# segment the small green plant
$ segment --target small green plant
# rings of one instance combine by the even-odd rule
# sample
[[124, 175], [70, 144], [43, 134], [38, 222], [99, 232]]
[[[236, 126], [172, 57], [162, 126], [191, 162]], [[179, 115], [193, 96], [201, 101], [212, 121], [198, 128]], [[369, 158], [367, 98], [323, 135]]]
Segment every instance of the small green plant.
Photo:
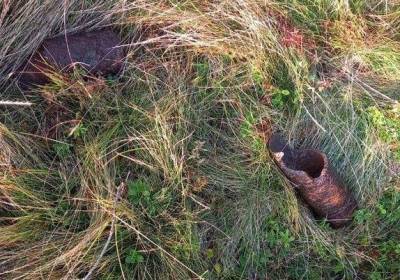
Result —
[[61, 142], [57, 142], [53, 144], [53, 149], [58, 157], [62, 159], [67, 157], [71, 152], [71, 147], [73, 146], [67, 143]]
[[217, 275], [221, 275], [221, 274], [223, 271], [223, 267], [220, 263], [216, 263], [214, 266], [214, 270]]
[[299, 106], [300, 102], [300, 97], [299, 93], [295, 92], [292, 92], [286, 89], [275, 89], [272, 94], [272, 98], [271, 101], [274, 108], [281, 110], [287, 107], [293, 107], [295, 108]]
[[368, 222], [372, 219], [373, 215], [373, 214], [370, 210], [366, 209], [360, 209], [356, 211], [354, 215], [354, 220], [355, 220], [357, 224], [362, 225]]
[[[366, 230], [360, 233], [359, 237], [359, 241], [361, 245], [368, 249], [376, 261], [373, 272], [369, 275], [369, 279], [386, 279], [385, 275], [390, 272], [394, 275], [400, 272], [397, 263], [400, 262], [400, 244], [398, 241], [400, 234], [400, 228], [398, 222], [400, 218], [400, 196], [396, 188], [390, 188], [385, 191], [383, 195], [374, 206], [367, 209], [361, 209], [357, 211], [354, 217], [357, 224], [362, 225], [367, 225]], [[375, 227], [381, 231], [377, 236], [371, 236], [370, 233], [371, 227]], [[374, 243], [373, 247], [369, 246]]]
[[214, 258], [215, 254], [213, 249], [207, 249], [206, 251], [206, 255], [207, 259], [211, 259], [210, 260]]
[[202, 61], [204, 62], [199, 62], [194, 64], [193, 66], [195, 70], [196, 76], [193, 82], [195, 83], [193, 84], [200, 86], [204, 86], [207, 84], [210, 67], [209, 63], [206, 61]]
[[74, 138], [81, 138], [85, 136], [88, 130], [88, 128], [81, 122], [73, 129], [72, 134]]
[[293, 243], [295, 240], [294, 236], [293, 236], [289, 230], [275, 220], [274, 219], [270, 219], [267, 224], [268, 224], [268, 229], [266, 239], [270, 247], [280, 248], [281, 251], [285, 251], [290, 248]]
[[279, 244], [280, 244], [286, 249], [288, 249], [291, 245], [295, 239], [291, 234], [288, 229], [284, 229], [286, 230], [280, 232], [279, 235]]
[[253, 68], [252, 71], [252, 78], [255, 83], [255, 84], [260, 85], [263, 83], [264, 79], [264, 78], [261, 71], [259, 69], [255, 68]]
[[250, 113], [246, 114], [240, 127], [240, 133], [241, 137], [245, 139], [246, 138], [253, 137], [254, 133], [254, 126], [256, 123], [256, 118], [255, 118], [253, 113], [249, 112]]
[[393, 149], [394, 157], [400, 161], [400, 113], [398, 108], [396, 107], [391, 110], [381, 110], [374, 106], [371, 106], [366, 110], [368, 118], [370, 122], [376, 129], [380, 138], [385, 142], [392, 145]]
[[125, 259], [125, 263], [131, 265], [135, 265], [140, 263], [144, 261], [144, 257], [143, 256], [140, 252], [135, 249], [130, 249]]
[[150, 198], [150, 189], [147, 183], [142, 180], [139, 179], [128, 183], [128, 197], [131, 203], [135, 205], [137, 205], [141, 202], [145, 202], [144, 201], [148, 202]]
[[257, 133], [256, 128], [257, 119], [256, 118], [252, 112], [248, 112], [245, 116], [240, 126], [240, 134], [241, 138], [247, 140], [245, 141], [250, 141], [251, 147], [252, 151], [256, 153], [257, 154], [262, 153], [264, 150], [264, 144], [261, 138]]
[[373, 271], [369, 276], [368, 279], [373, 280], [381, 280], [385, 278], [383, 277], [381, 272], [377, 271]]
[[164, 209], [168, 207], [170, 197], [168, 193], [165, 188], [161, 189], [159, 192], [151, 191], [149, 184], [143, 180], [139, 179], [128, 183], [128, 198], [132, 205], [136, 207], [142, 207], [146, 212], [149, 216], [154, 216], [160, 213]]

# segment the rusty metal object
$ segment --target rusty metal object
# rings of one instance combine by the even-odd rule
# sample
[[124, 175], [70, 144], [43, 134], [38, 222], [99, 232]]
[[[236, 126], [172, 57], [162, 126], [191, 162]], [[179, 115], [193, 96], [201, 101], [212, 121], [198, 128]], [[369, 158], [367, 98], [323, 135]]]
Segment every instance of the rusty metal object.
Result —
[[42, 85], [49, 82], [49, 78], [43, 73], [54, 71], [68, 72], [78, 65], [83, 68], [91, 74], [98, 75], [103, 75], [116, 74], [121, 71], [125, 56], [123, 48], [119, 47], [121, 43], [119, 36], [111, 30], [107, 29], [102, 30], [72, 34], [68, 34], [45, 40], [39, 49], [29, 60], [19, 73], [19, 82], [22, 86], [29, 87], [32, 85]]
[[353, 213], [357, 207], [356, 200], [343, 184], [330, 167], [328, 159], [326, 155], [317, 150], [309, 149], [300, 150], [291, 148], [280, 134], [274, 134], [269, 140], [268, 145], [273, 157], [277, 164], [286, 176], [298, 190], [300, 195], [305, 201], [319, 217], [326, 218], [333, 228], [338, 228], [346, 225], [351, 221]]

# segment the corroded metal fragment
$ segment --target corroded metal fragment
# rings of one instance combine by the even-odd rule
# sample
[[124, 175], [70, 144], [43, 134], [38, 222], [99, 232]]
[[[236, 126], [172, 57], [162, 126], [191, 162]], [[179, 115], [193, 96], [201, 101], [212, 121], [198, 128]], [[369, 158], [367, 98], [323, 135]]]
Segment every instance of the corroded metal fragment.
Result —
[[333, 228], [341, 227], [349, 223], [357, 206], [356, 201], [350, 192], [345, 188], [343, 184], [330, 167], [328, 159], [326, 155], [316, 150], [308, 149], [300, 150], [291, 148], [283, 138], [278, 134], [274, 134], [269, 140], [268, 146], [277, 164], [286, 176], [298, 190], [300, 195], [318, 216], [326, 218]]
[[121, 41], [118, 35], [111, 30], [107, 29], [102, 30], [72, 34], [68, 34], [45, 40], [39, 49], [29, 60], [19, 73], [19, 81], [22, 86], [41, 85], [48, 83], [50, 79], [44, 73], [54, 70], [64, 72], [68, 72], [78, 65], [90, 73], [96, 75], [103, 75], [116, 74], [122, 69], [124, 57], [124, 50], [120, 47]]

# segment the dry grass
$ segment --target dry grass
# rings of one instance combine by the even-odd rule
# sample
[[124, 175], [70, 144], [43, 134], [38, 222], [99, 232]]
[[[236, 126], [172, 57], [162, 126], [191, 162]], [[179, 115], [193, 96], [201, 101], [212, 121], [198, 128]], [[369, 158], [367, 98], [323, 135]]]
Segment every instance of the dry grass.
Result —
[[[397, 175], [387, 173], [390, 166], [398, 165], [400, 135], [397, 74], [400, 67], [398, 4], [375, 1], [149, 1], [35, 1], [0, 1], [0, 83], [3, 94], [1, 100], [31, 102], [33, 106], [25, 107], [0, 105], [0, 279], [74, 279], [78, 278], [107, 279], [304, 279], [392, 279], [398, 276], [400, 200]], [[265, 147], [265, 137], [276, 129], [284, 132], [295, 146], [319, 148], [327, 154], [335, 167], [357, 198], [360, 208], [351, 227], [334, 231], [322, 221], [317, 221], [275, 167]], [[31, 92], [20, 91], [13, 79], [13, 74], [40, 45], [43, 39], [63, 33], [97, 28], [110, 25], [119, 32], [128, 51], [124, 72], [118, 77], [87, 77], [81, 71], [65, 75], [52, 70], [48, 73], [52, 83]]]

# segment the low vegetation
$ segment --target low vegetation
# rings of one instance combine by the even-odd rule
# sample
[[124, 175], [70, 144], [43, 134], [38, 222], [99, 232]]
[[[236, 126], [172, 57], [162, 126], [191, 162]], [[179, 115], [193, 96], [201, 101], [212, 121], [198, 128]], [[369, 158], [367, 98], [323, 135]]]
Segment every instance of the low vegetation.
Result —
[[[399, 97], [400, 49], [400, 6], [394, 1], [324, 1], [290, 1], [127, 0], [13, 1], [1, 0], [0, 5], [0, 70], [1, 100], [30, 101], [32, 106], [0, 106], [0, 279], [246, 279], [396, 279], [400, 277], [400, 115]], [[275, 166], [266, 148], [266, 140], [271, 133], [280, 130], [294, 146], [318, 148], [327, 154], [335, 168], [356, 197], [359, 207], [350, 226], [339, 230], [332, 229], [325, 221], [316, 219]], [[70, 75], [50, 70], [51, 83], [30, 92], [20, 90], [12, 75], [40, 45], [44, 38], [60, 34], [110, 26], [120, 34], [128, 54], [122, 75], [102, 78], [92, 76], [79, 69]]]

